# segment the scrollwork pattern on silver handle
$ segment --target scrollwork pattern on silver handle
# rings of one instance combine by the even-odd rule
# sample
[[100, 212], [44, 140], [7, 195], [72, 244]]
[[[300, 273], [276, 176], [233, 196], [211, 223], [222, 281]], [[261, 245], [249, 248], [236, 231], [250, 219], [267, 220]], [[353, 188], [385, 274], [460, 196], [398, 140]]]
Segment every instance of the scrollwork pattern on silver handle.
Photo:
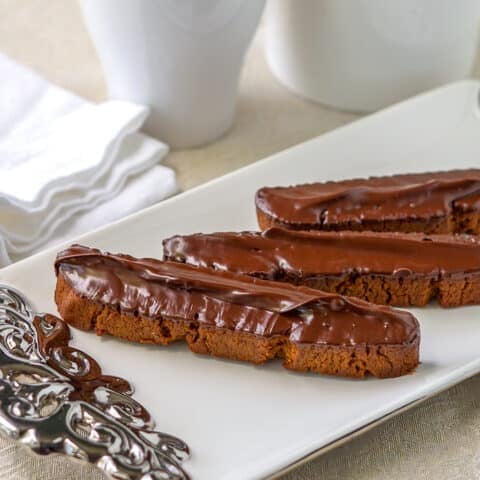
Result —
[[155, 430], [153, 421], [147, 410], [132, 398], [133, 389], [128, 382], [118, 377], [104, 375], [96, 361], [85, 353], [70, 346], [70, 329], [61, 319], [53, 315], [36, 313], [21, 293], [10, 287], [0, 284], [0, 431], [30, 447], [34, 451], [41, 454], [60, 453], [94, 464], [113, 479], [132, 480], [185, 480], [189, 478], [180, 464], [189, 456], [188, 445], [178, 438]]

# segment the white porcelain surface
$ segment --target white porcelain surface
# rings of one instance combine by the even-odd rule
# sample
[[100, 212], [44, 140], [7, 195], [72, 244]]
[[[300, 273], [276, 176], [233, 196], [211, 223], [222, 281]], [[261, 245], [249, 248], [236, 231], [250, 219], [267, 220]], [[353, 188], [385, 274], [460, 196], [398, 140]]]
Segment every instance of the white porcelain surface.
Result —
[[231, 125], [234, 114], [239, 76], [245, 52], [256, 28], [266, 0], [176, 0], [81, 0], [87, 26], [102, 63], [110, 97], [150, 105], [152, 112], [146, 124], [146, 131], [175, 147], [190, 147], [209, 142], [224, 133]]
[[471, 71], [477, 49], [480, 24], [480, 1], [474, 0], [402, 0], [269, 0], [266, 15], [266, 53], [271, 68], [280, 81], [301, 95], [334, 107], [356, 111], [373, 111], [435, 87], [468, 77]]
[[[74, 331], [74, 343], [98, 359], [106, 372], [122, 376], [134, 382], [137, 398], [149, 408], [161, 429], [178, 435], [190, 443], [194, 456], [184, 465], [196, 480], [239, 480], [256, 479], [272, 473], [320, 447], [412, 401], [433, 393], [480, 371], [480, 306], [444, 310], [433, 306], [414, 310], [422, 327], [421, 364], [416, 373], [398, 379], [360, 381], [286, 372], [277, 361], [261, 367], [191, 354], [183, 344], [167, 348], [131, 344], [110, 338], [100, 338], [90, 333]], [[140, 256], [162, 256], [162, 238], [177, 233], [256, 228], [253, 194], [260, 186], [374, 175], [480, 166], [480, 114], [477, 103], [480, 82], [463, 82], [438, 90], [359, 121], [180, 195], [113, 225], [78, 239], [84, 244]], [[55, 283], [53, 260], [57, 249], [52, 249], [0, 271], [0, 279], [24, 291], [42, 311], [55, 311], [52, 295]]]

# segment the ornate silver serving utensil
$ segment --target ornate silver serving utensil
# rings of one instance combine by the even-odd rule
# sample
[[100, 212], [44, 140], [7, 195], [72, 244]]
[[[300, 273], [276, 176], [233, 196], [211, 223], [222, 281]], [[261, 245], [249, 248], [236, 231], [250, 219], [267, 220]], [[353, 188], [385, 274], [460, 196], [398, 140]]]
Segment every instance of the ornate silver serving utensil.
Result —
[[36, 313], [21, 293], [10, 287], [0, 284], [0, 432], [26, 445], [39, 454], [60, 453], [94, 464], [111, 478], [125, 480], [185, 480], [189, 478], [180, 465], [189, 455], [188, 446], [179, 438], [154, 430], [154, 424], [148, 411], [131, 397], [133, 391], [129, 383], [121, 378], [103, 375], [100, 366], [93, 358], [69, 345], [70, 329], [59, 317]]

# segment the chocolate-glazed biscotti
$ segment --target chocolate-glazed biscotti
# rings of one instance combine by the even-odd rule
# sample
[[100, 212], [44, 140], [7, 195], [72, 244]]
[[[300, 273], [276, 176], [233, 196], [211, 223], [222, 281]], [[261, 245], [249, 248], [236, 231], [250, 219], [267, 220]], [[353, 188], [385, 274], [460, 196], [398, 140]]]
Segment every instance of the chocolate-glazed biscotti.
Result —
[[164, 241], [164, 255], [166, 259], [219, 270], [225, 270], [266, 279], [307, 286], [321, 290], [360, 298], [374, 303], [401, 306], [422, 306], [437, 297], [441, 306], [448, 307], [480, 303], [480, 237], [465, 235], [438, 235], [361, 232], [305, 232], [273, 228], [261, 233], [252, 232], [200, 234], [173, 237]]
[[480, 207], [480, 169], [400, 175], [282, 187], [266, 187], [259, 190], [256, 195], [256, 206], [259, 225], [262, 230], [272, 226], [279, 226], [290, 229], [303, 230], [357, 230], [439, 233], [480, 233], [479, 211]]
[[393, 377], [411, 372], [418, 364], [420, 334], [418, 322], [410, 313], [372, 304], [356, 299], [277, 282], [273, 282], [227, 272], [218, 272], [185, 264], [104, 253], [87, 247], [73, 246], [57, 255], [56, 263], [57, 283], [55, 297], [59, 312], [70, 325], [87, 330], [93, 329], [101, 335], [106, 333], [132, 341], [166, 345], [177, 340], [185, 340], [193, 352], [207, 354], [259, 364], [276, 357], [283, 358], [285, 367], [294, 370], [355, 377], [371, 374], [380, 377]]

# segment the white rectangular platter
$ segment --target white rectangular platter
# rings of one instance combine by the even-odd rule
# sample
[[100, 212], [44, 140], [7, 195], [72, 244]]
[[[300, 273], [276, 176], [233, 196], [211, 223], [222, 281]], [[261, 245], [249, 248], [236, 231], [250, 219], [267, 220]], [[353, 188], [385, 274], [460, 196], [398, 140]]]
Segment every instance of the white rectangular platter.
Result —
[[[131, 344], [110, 338], [100, 338], [90, 333], [74, 331], [74, 344], [95, 357], [107, 373], [122, 376], [134, 383], [137, 399], [151, 411], [160, 429], [179, 436], [190, 444], [193, 456], [185, 464], [186, 470], [197, 480], [241, 480], [263, 478], [289, 466], [306, 456], [390, 413], [448, 387], [480, 371], [480, 306], [445, 310], [433, 306], [414, 310], [422, 327], [421, 365], [414, 374], [395, 379], [360, 381], [286, 372], [277, 361], [261, 367], [191, 354], [183, 344], [166, 348]], [[162, 238], [178, 233], [256, 229], [253, 195], [259, 187], [365, 176], [471, 167], [480, 167], [480, 137], [479, 82], [468, 81], [450, 85], [400, 104], [175, 197], [133, 216], [78, 239], [82, 244], [139, 256], [162, 257]], [[55, 281], [53, 262], [57, 249], [51, 249], [0, 271], [0, 280], [22, 290], [41, 311], [56, 312], [53, 298]]]

